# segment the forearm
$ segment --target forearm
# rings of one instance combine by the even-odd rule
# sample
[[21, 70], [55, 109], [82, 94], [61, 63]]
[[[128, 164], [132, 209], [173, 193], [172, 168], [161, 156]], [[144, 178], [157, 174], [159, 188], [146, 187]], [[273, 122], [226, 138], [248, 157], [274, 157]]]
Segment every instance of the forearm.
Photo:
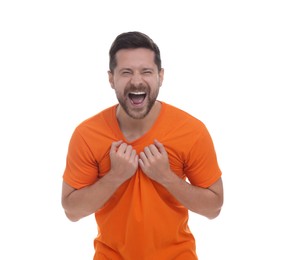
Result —
[[122, 183], [118, 181], [118, 180], [114, 178], [112, 173], [105, 174], [105, 176], [95, 183], [89, 186], [76, 190], [72, 191], [62, 202], [66, 214], [68, 218], [72, 221], [77, 221], [82, 218], [94, 213], [101, 208], [102, 208], [104, 204], [108, 201], [117, 189]]
[[162, 185], [183, 205], [188, 209], [193, 212], [197, 213], [206, 217], [212, 219], [218, 216], [220, 212], [223, 202], [223, 194], [220, 190], [222, 187], [222, 183], [221, 179], [219, 180], [209, 188], [203, 188], [192, 185], [182, 179], [173, 173], [169, 180], [165, 181]]

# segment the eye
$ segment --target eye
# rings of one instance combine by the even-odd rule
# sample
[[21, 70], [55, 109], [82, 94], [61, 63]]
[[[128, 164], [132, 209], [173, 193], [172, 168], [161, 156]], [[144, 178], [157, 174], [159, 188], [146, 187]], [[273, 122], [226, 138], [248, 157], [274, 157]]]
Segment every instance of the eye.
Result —
[[147, 70], [143, 71], [143, 74], [148, 75], [152, 74], [152, 70]]
[[121, 74], [125, 76], [127, 76], [131, 74], [131, 71], [127, 70], [123, 70], [122, 72], [121, 70]]

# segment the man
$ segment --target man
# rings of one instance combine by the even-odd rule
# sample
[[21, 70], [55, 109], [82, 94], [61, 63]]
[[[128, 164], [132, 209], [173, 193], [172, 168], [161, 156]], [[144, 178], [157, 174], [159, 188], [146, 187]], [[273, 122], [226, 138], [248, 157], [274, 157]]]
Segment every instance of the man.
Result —
[[62, 204], [67, 216], [73, 222], [94, 213], [98, 227], [98, 235], [94, 241], [95, 251], [94, 259], [152, 260], [197, 260], [194, 238], [187, 224], [189, 210], [211, 219], [219, 215], [223, 202], [223, 190], [221, 176], [212, 140], [204, 124], [189, 114], [164, 102], [156, 100], [163, 81], [164, 71], [162, 67], [159, 48], [147, 35], [139, 32], [127, 32], [117, 36], [110, 49], [109, 81], [117, 96], [118, 104], [106, 109], [81, 123], [75, 130], [71, 138], [68, 151], [66, 167], [63, 177]]

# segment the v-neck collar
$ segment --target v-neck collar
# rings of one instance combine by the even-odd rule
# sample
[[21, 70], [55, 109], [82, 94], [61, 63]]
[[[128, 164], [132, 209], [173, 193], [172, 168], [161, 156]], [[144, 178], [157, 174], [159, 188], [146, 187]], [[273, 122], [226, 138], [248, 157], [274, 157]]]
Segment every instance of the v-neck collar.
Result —
[[153, 134], [156, 133], [156, 129], [160, 124], [161, 119], [162, 120], [164, 112], [165, 114], [166, 107], [164, 102], [159, 101], [157, 101], [161, 103], [161, 107], [160, 112], [157, 118], [152, 126], [149, 131], [148, 131], [140, 137], [137, 139], [133, 141], [128, 141], [123, 134], [120, 128], [119, 123], [116, 116], [116, 111], [118, 104], [112, 107], [111, 112], [111, 118], [112, 122], [113, 123], [109, 124], [111, 128], [118, 140], [122, 140], [127, 143], [133, 145], [134, 145], [138, 144], [142, 142], [143, 143], [147, 140], [151, 139], [151, 141], [153, 141], [152, 139], [157, 137]]

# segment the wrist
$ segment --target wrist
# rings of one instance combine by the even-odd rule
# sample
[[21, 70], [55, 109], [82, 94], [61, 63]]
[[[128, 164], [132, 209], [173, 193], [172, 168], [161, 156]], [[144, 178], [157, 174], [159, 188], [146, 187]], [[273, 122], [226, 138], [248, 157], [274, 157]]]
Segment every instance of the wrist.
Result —
[[161, 183], [165, 188], [169, 188], [170, 186], [174, 184], [180, 179], [173, 171], [169, 170], [170, 171], [166, 174], [165, 175], [163, 179], [162, 178], [162, 183]]

